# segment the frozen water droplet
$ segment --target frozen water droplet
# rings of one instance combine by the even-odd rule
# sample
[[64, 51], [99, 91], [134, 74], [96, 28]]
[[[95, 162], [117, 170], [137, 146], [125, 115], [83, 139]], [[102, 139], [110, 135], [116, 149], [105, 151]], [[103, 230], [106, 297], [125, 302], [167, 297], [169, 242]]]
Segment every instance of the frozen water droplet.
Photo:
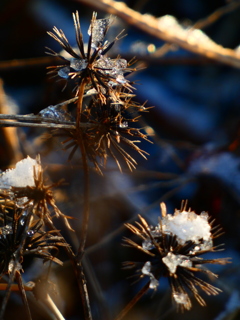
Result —
[[147, 261], [144, 265], [141, 271], [142, 271], [142, 273], [146, 275], [150, 275], [151, 266], [151, 262], [149, 261]]
[[70, 61], [70, 67], [76, 71], [80, 71], [85, 69], [87, 66], [87, 64], [85, 60], [83, 59], [79, 59], [71, 58]]
[[65, 79], [69, 79], [70, 77], [69, 75], [70, 71], [70, 67], [68, 66], [66, 66], [58, 70], [58, 76]]
[[120, 75], [117, 75], [116, 80], [118, 83], [122, 84], [126, 83], [127, 80], [126, 80], [122, 74], [118, 74]]
[[119, 124], [121, 125], [118, 125], [122, 128], [127, 128], [128, 126], [128, 122], [126, 121], [123, 122]]
[[9, 234], [12, 234], [13, 232], [12, 227], [11, 225], [7, 225], [1, 228], [0, 229], [0, 235], [5, 236]]
[[149, 288], [152, 289], [156, 289], [159, 284], [159, 282], [158, 281], [150, 271], [151, 271], [151, 262], [149, 261], [147, 261], [144, 265], [142, 269], [142, 271], [141, 269], [143, 275], [146, 275], [150, 277], [150, 281]]
[[155, 277], [151, 277], [150, 283], [149, 286], [150, 289], [156, 289], [159, 284], [159, 282]]
[[27, 236], [30, 237], [31, 237], [35, 234], [34, 230], [28, 230], [27, 232]]
[[150, 250], [154, 247], [151, 240], [147, 239], [148, 240], [144, 240], [142, 244], [143, 249], [148, 250]]
[[187, 294], [186, 293], [182, 293], [176, 292], [174, 294], [173, 292], [173, 297], [176, 302], [176, 303], [181, 304], [186, 304], [188, 302], [188, 298], [189, 299]]

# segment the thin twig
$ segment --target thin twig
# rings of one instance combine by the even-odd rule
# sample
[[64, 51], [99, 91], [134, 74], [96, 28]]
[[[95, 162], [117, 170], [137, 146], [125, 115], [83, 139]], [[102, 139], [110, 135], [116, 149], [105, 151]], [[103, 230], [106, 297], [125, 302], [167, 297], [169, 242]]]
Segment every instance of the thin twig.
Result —
[[0, 127], [27, 127], [38, 128], [57, 129], [75, 129], [75, 126], [73, 125], [62, 124], [46, 123], [36, 123], [18, 122], [10, 122], [6, 120], [0, 120]]
[[0, 114], [0, 119], [11, 120], [21, 121], [36, 122], [43, 122], [60, 124], [75, 125], [75, 122], [67, 121], [59, 121], [58, 119], [52, 118], [46, 118], [38, 115], [28, 114], [24, 115], [6, 114]]
[[[78, 1], [115, 15], [121, 18], [130, 24], [157, 38], [161, 39], [169, 43], [175, 44], [187, 50], [206, 57], [231, 66], [236, 68], [240, 68], [240, 55], [238, 52], [231, 49], [222, 47], [210, 39], [198, 29], [190, 28], [186, 29], [181, 26], [174, 17], [166, 16], [160, 17], [159, 19], [148, 14], [142, 14], [131, 9], [123, 2], [119, 2], [111, 0], [78, 0]], [[197, 30], [197, 34], [193, 33]]]
[[96, 298], [98, 304], [99, 312], [101, 315], [101, 319], [108, 320], [109, 320], [109, 314], [106, 302], [107, 302], [101, 288], [100, 282], [97, 276], [92, 264], [87, 256], [87, 254], [84, 254], [84, 256], [82, 260], [82, 262], [84, 269], [86, 275], [89, 280], [87, 280], [91, 283], [91, 287], [93, 291]]
[[81, 127], [80, 128], [81, 121], [82, 105], [83, 97], [85, 86], [85, 79], [80, 86], [79, 91], [79, 98], [77, 108], [77, 120], [76, 125], [78, 133], [79, 139], [78, 138], [78, 143], [82, 156], [82, 160], [84, 179], [84, 202], [83, 215], [81, 233], [81, 238], [77, 254], [77, 258], [79, 258], [79, 262], [80, 261], [83, 255], [85, 247], [87, 235], [89, 218], [89, 196], [90, 198], [89, 191], [89, 169], [87, 155], [86, 151]]
[[119, 320], [123, 319], [123, 318], [132, 308], [139, 300], [147, 291], [149, 289], [150, 281], [137, 293], [137, 294], [127, 305], [120, 313], [115, 319], [115, 320]]
[[48, 293], [46, 297], [46, 302], [49, 308], [53, 313], [56, 318], [56, 320], [65, 320], [65, 319], [50, 296]]
[[[10, 290], [12, 291], [19, 292], [19, 286], [17, 284], [13, 284], [10, 286]], [[0, 291], [5, 291], [7, 289], [8, 283], [0, 283]], [[26, 283], [23, 287], [25, 291], [32, 291], [34, 287], [35, 286], [28, 286]]]
[[225, 14], [229, 13], [236, 9], [236, 8], [240, 6], [240, 1], [233, 1], [221, 7], [216, 10], [206, 18], [200, 20], [193, 25], [193, 27], [198, 29], [202, 29], [207, 27], [218, 20], [219, 18]]
[[62, 235], [59, 230], [57, 230], [52, 221], [46, 221], [46, 225], [48, 226], [50, 230], [54, 230], [56, 234], [60, 237], [61, 237], [62, 241], [67, 244], [64, 248], [73, 266], [79, 289], [82, 302], [82, 305], [84, 310], [85, 320], [92, 320], [92, 318], [90, 304], [86, 282], [85, 276], [83, 271], [82, 264], [77, 258], [66, 240]]
[[[6, 114], [0, 114], [0, 127], [36, 127], [41, 128], [68, 129], [72, 130], [76, 129], [76, 123], [69, 121], [64, 121], [57, 119], [53, 117], [45, 117], [41, 115], [28, 114], [24, 115]], [[57, 108], [61, 108], [61, 107], [75, 102], [80, 98], [75, 97], [50, 107]], [[82, 123], [79, 122], [79, 127], [84, 127], [94, 126], [94, 124]], [[83, 95], [82, 99], [91, 96], [96, 93], [91, 93]], [[25, 122], [12, 122], [7, 120], [23, 121]]]
[[0, 70], [8, 70], [11, 68], [24, 68], [28, 67], [37, 66], [48, 65], [54, 62], [57, 59], [54, 57], [40, 57], [38, 58], [19, 59], [17, 59], [4, 61], [0, 61]]
[[32, 318], [29, 306], [27, 299], [26, 293], [25, 291], [25, 287], [24, 287], [21, 275], [19, 271], [16, 271], [15, 274], [16, 281], [19, 287], [19, 289], [23, 302], [24, 305], [26, 309], [27, 313], [27, 319], [32, 320]]

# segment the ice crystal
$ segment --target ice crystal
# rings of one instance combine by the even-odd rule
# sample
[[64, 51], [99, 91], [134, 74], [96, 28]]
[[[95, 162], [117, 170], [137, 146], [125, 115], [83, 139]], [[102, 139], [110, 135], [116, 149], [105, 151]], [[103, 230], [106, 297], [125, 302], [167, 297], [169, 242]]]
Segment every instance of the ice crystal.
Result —
[[69, 79], [70, 77], [70, 72], [71, 70], [69, 66], [65, 66], [65, 67], [60, 68], [57, 73], [58, 73], [59, 77], [63, 78], [64, 79]]
[[108, 18], [104, 18], [106, 19], [98, 19], [93, 21], [90, 26], [88, 31], [88, 35], [91, 36], [92, 34], [92, 41], [91, 45], [94, 49], [101, 45], [103, 41], [107, 31], [110, 23], [110, 19]]
[[57, 106], [53, 106], [51, 105], [44, 109], [39, 112], [39, 116], [43, 117], [44, 118], [54, 119], [56, 121], [67, 121], [72, 120], [71, 115], [68, 113], [63, 109]]
[[87, 62], [83, 59], [81, 59], [71, 58], [70, 61], [70, 68], [74, 69], [76, 71], [80, 71], [84, 70], [87, 66]]
[[176, 292], [174, 294], [173, 292], [173, 297], [177, 304], [181, 304], [185, 305], [188, 301], [189, 298], [187, 294], [186, 293], [182, 293]]
[[142, 270], [141, 270], [143, 275], [146, 275], [150, 277], [150, 282], [149, 287], [152, 289], [156, 289], [159, 284], [158, 280], [154, 277], [153, 273], [151, 273], [151, 262], [149, 261], [147, 261], [142, 268]]
[[117, 82], [122, 83], [126, 82], [125, 78], [124, 77], [124, 71], [127, 67], [127, 61], [124, 59], [113, 59], [102, 56], [101, 58], [96, 61], [96, 63], [95, 67], [99, 69], [101, 72], [109, 75], [117, 80]]
[[175, 254], [171, 252], [168, 252], [167, 256], [161, 259], [168, 268], [171, 274], [177, 273], [176, 272], [176, 270], [178, 266], [186, 267], [190, 267], [192, 266], [192, 262], [189, 259], [189, 257], [179, 254]]
[[142, 242], [142, 246], [144, 250], [150, 250], [154, 247], [152, 241], [149, 239], [147, 239]]

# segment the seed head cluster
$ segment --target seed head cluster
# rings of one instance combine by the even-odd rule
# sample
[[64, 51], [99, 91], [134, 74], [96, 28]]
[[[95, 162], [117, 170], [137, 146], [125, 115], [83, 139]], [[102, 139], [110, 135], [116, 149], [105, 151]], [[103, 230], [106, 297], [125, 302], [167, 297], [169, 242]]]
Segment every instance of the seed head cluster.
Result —
[[[76, 130], [60, 130], [52, 132], [54, 136], [61, 136], [65, 137], [63, 144], [65, 149], [72, 149], [69, 158], [71, 159], [76, 150], [80, 149], [82, 156], [86, 155], [88, 159], [94, 166], [97, 172], [102, 173], [101, 167], [106, 165], [107, 159], [109, 156], [114, 159], [121, 171], [121, 162], [120, 157], [124, 160], [130, 170], [136, 167], [137, 162], [129, 152], [131, 149], [146, 158], [147, 153], [136, 145], [143, 139], [148, 140], [146, 134], [132, 124], [138, 121], [140, 111], [147, 111], [147, 108], [132, 101], [134, 88], [132, 83], [125, 77], [136, 69], [130, 68], [131, 63], [119, 57], [112, 58], [107, 55], [113, 46], [121, 37], [122, 31], [114, 40], [109, 42], [105, 38], [112, 22], [113, 18], [97, 19], [97, 14], [93, 13], [92, 19], [88, 31], [89, 38], [86, 46], [84, 43], [78, 12], [73, 14], [76, 37], [77, 49], [71, 47], [63, 31], [54, 27], [53, 32], [48, 32], [49, 35], [60, 44], [63, 49], [63, 53], [58, 53], [48, 48], [48, 53], [60, 59], [62, 64], [50, 67], [50, 73], [68, 82], [74, 82], [75, 97], [79, 97], [76, 102]], [[84, 96], [87, 94], [92, 94], [92, 98], [85, 105]]]
[[[0, 175], [0, 279], [8, 277], [8, 291], [13, 283], [17, 282], [18, 287], [24, 303], [29, 311], [23, 284], [22, 275], [24, 271], [23, 264], [26, 256], [40, 258], [43, 262], [52, 261], [58, 264], [62, 265], [62, 261], [57, 258], [56, 256], [60, 248], [68, 245], [64, 242], [60, 233], [50, 229], [47, 227], [53, 225], [52, 216], [50, 213], [50, 207], [54, 210], [55, 214], [63, 217], [66, 223], [66, 218], [57, 207], [51, 190], [54, 185], [46, 186], [43, 179], [43, 171], [40, 161], [39, 155], [35, 160], [29, 157], [17, 163], [15, 169], [8, 170]], [[2, 304], [1, 313], [3, 308], [7, 301]], [[9, 297], [6, 293], [5, 297]]]

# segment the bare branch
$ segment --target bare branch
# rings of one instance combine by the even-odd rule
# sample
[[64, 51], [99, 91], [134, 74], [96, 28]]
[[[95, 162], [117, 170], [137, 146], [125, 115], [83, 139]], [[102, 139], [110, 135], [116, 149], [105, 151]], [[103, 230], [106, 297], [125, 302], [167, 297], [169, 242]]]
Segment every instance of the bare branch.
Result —
[[135, 27], [136, 27], [151, 35], [167, 42], [175, 44], [187, 50], [203, 56], [231, 66], [236, 68], [240, 68], [240, 55], [237, 51], [227, 48], [222, 47], [209, 38], [199, 29], [192, 28], [184, 29], [177, 21], [174, 17], [168, 15], [158, 18], [155, 17], [148, 14], [142, 14], [131, 9], [123, 2], [118, 2], [111, 0], [78, 0], [81, 2], [112, 14], [116, 15]]

